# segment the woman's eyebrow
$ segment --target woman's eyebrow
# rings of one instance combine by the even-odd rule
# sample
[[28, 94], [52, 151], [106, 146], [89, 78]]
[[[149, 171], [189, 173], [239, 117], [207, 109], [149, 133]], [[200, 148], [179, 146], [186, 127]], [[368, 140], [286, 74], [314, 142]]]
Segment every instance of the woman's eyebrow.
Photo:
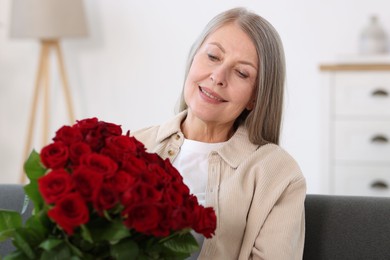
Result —
[[208, 43], [211, 44], [215, 45], [219, 48], [220, 48], [223, 53], [225, 53], [225, 50], [220, 43], [216, 42], [212, 42]]
[[[239, 62], [239, 63], [251, 66], [252, 67], [257, 70], [257, 66], [251, 62], [250, 61], [242, 60], [240, 61]], [[211, 44], [216, 46], [224, 53], [226, 52], [222, 45], [220, 43], [216, 42], [211, 42], [207, 44]]]

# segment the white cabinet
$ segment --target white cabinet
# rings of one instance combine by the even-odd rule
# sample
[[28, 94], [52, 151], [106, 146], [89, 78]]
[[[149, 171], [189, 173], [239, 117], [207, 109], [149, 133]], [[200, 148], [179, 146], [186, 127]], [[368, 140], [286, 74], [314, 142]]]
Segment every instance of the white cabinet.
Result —
[[390, 196], [390, 64], [344, 64], [342, 65], [322, 65], [321, 70], [323, 82], [323, 115], [322, 120], [323, 136], [322, 171], [324, 193], [344, 195], [381, 196]]

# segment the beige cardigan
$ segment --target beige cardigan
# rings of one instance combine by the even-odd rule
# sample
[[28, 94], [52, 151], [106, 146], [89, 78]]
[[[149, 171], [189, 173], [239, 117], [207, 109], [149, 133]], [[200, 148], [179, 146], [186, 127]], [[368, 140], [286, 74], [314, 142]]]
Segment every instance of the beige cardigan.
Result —
[[[208, 182], [206, 192], [206, 206], [213, 206], [217, 215], [217, 229], [214, 237], [205, 240], [198, 259], [210, 260], [249, 259], [285, 260], [302, 259], [305, 233], [304, 202], [306, 191], [306, 183], [300, 169], [294, 159], [279, 146], [272, 144], [268, 144], [260, 147], [250, 142], [245, 127], [239, 127], [233, 136], [219, 150], [210, 153], [209, 158]], [[159, 126], [150, 127], [135, 132], [134, 136], [145, 144], [149, 152], [155, 152], [164, 158], [174, 159], [179, 151], [184, 139], [183, 134], [180, 129], [180, 123], [186, 117], [186, 112], [182, 112], [168, 122]]]

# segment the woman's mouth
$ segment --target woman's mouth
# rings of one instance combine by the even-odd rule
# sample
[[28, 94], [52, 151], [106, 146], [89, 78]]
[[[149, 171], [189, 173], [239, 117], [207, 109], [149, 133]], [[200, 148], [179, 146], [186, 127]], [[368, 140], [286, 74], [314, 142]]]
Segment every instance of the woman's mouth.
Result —
[[206, 96], [216, 101], [221, 102], [225, 102], [227, 101], [223, 99], [215, 93], [210, 90], [199, 86], [200, 91]]

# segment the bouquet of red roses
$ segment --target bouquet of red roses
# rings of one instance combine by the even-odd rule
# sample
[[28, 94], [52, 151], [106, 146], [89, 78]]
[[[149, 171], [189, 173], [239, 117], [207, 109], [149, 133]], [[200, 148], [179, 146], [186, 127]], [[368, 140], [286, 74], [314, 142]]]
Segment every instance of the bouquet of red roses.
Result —
[[199, 205], [196, 197], [191, 195], [180, 174], [171, 164], [168, 159], [164, 160], [156, 154], [146, 152], [143, 144], [127, 133], [123, 135], [120, 125], [99, 121], [96, 117], [78, 121], [72, 126], [63, 126], [56, 132], [53, 142], [43, 148], [39, 154], [33, 150], [25, 164], [25, 170], [30, 182], [23, 188], [34, 205], [34, 212], [24, 225], [18, 212], [0, 210], [0, 242], [12, 237], [16, 250], [4, 259], [186, 259], [198, 246], [190, 230], [203, 234], [207, 239], [212, 236], [216, 227], [216, 216], [214, 210]]

